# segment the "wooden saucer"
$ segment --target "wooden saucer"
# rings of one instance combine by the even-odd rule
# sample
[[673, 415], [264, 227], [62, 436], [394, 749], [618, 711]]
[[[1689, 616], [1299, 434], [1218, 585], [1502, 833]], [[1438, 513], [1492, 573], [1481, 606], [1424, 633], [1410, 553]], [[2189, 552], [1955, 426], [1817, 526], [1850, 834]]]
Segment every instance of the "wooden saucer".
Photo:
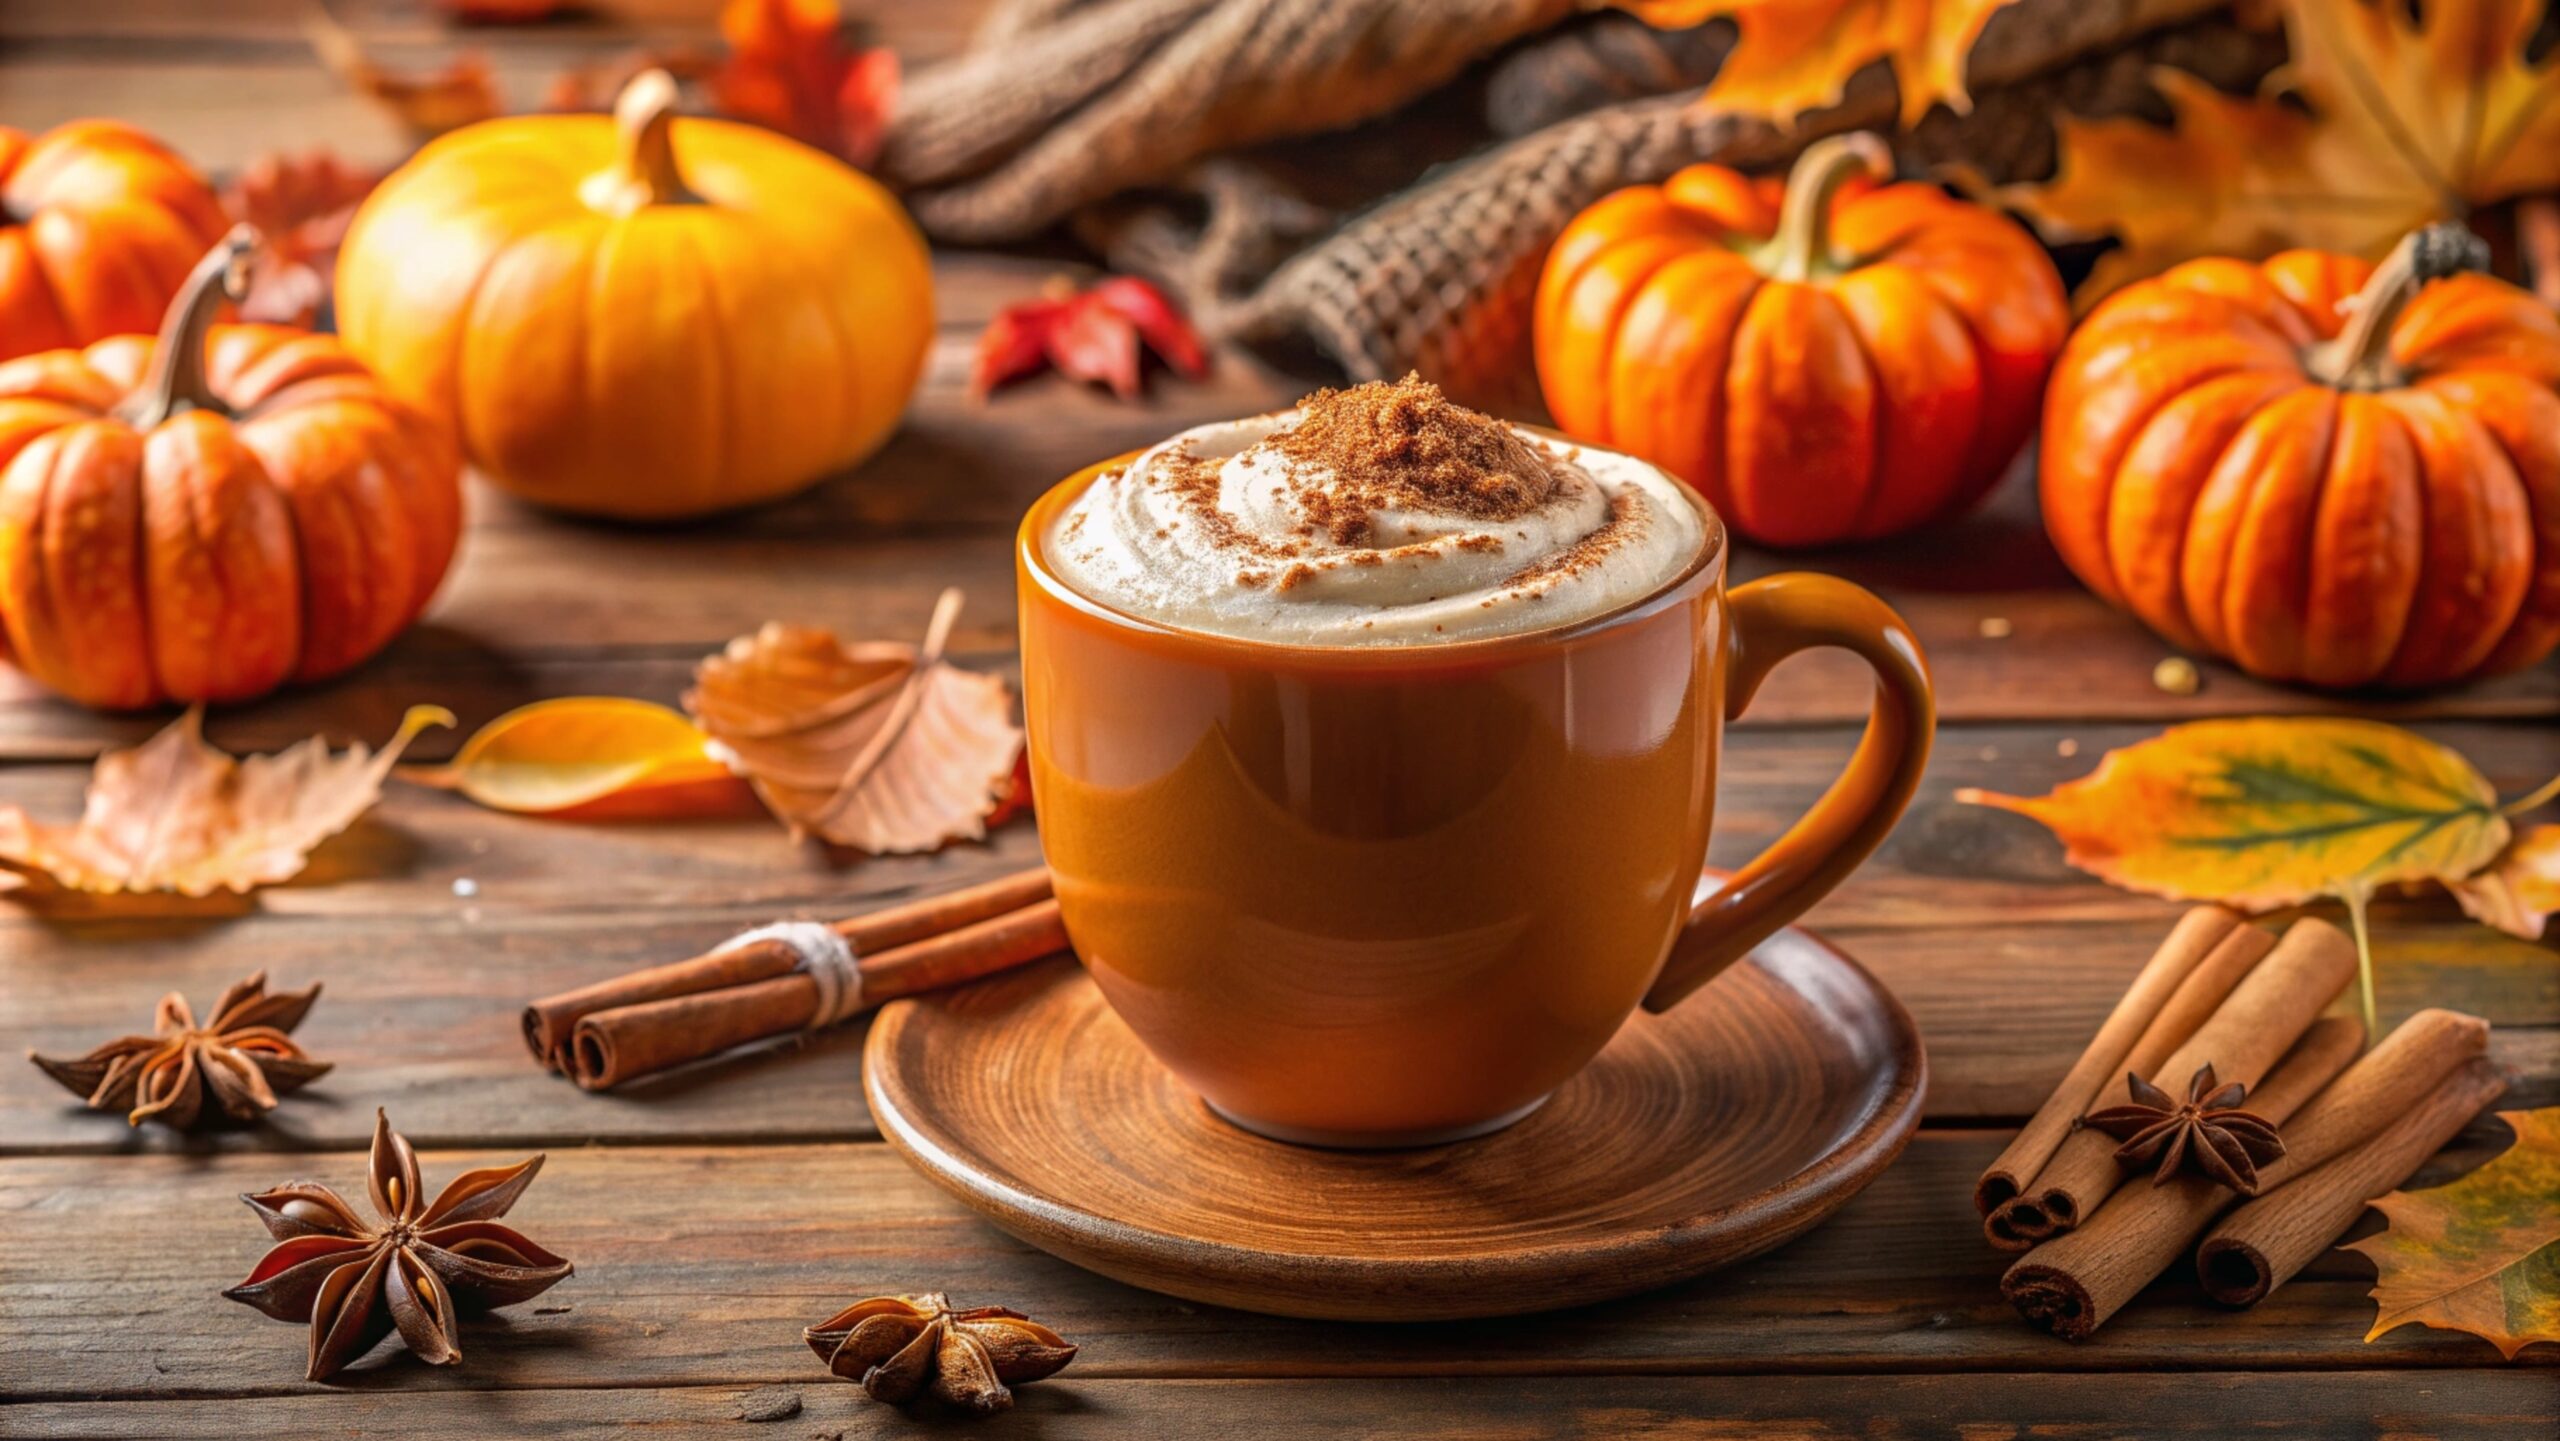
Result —
[[1194, 1300], [1283, 1315], [1358, 1320], [1475, 1318], [1574, 1306], [1662, 1286], [1764, 1252], [1805, 1231], [1847, 1201], [1897, 1157], [1920, 1119], [1926, 1068], [1918, 1033], [1899, 1003], [1855, 961], [1807, 933], [1788, 929], [1671, 1014], [1633, 1017], [1598, 1058], [1524, 1121], [1484, 1138], [1410, 1151], [1327, 1151], [1264, 1140], [1219, 1118], [1145, 1052], [1076, 964], [1062, 959], [975, 986], [894, 1002], [880, 1011], [866, 1047], [866, 1091], [882, 1131], [926, 1175], [1005, 1230], [1066, 1260], [1129, 1283]]

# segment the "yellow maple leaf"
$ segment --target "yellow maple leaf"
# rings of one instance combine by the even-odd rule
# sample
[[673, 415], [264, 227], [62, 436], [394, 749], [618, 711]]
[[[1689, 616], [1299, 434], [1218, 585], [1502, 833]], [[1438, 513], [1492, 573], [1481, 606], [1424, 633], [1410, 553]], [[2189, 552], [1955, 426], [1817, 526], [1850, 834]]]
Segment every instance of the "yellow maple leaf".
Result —
[[2256, 912], [2332, 896], [2348, 905], [2359, 947], [2368, 1031], [2377, 1031], [2364, 902], [2383, 885], [2430, 880], [2449, 884], [2472, 875], [2500, 854], [2512, 835], [2509, 813], [2550, 799], [2546, 790], [2503, 809], [2491, 784], [2461, 754], [2394, 725], [2348, 718], [2281, 717], [2198, 721], [2105, 755], [2092, 774], [2034, 798], [1967, 788], [1954, 799], [2011, 810], [2042, 822], [2064, 840], [2066, 861], [2113, 884], [2174, 899], [2213, 901]]
[[2123, 247], [2102, 257], [2082, 291], [2084, 302], [2137, 278], [2204, 254], [2259, 258], [2287, 248], [2308, 247], [2378, 258], [2409, 230], [2503, 199], [2560, 187], [2560, 54], [2528, 65], [2524, 47], [2541, 15], [2543, 0], [2426, 0], [2414, 21], [2397, 0], [2280, 0], [2291, 57], [2255, 97], [2229, 97], [2182, 71], [2158, 70], [2154, 78], [2175, 119], [2167, 131], [2135, 118], [2060, 119], [2058, 172], [2051, 182], [1999, 188], [1994, 198], [2030, 217], [2051, 240], [2118, 236]]
[[2376, 1317], [2367, 1341], [2410, 1323], [2470, 1332], [2491, 1342], [2509, 1360], [2533, 1342], [2560, 1342], [2560, 1107], [2498, 1114], [2515, 1130], [2515, 1143], [2507, 1151], [2448, 1185], [2415, 1192], [2396, 1191], [2372, 1202], [2391, 1224], [2381, 1233], [2345, 1245], [2368, 1256], [2377, 1268]]
[[1606, 0], [1658, 29], [1686, 28], [1728, 16], [1737, 23], [1737, 40], [1705, 93], [1708, 105], [1783, 120], [1838, 103], [1850, 77], [1879, 58], [1888, 61], [1897, 82], [1904, 124], [1916, 123], [1939, 100], [1961, 113], [1972, 109], [1964, 74], [1969, 53], [1991, 15], [2016, 0]]
[[289, 879], [302, 870], [312, 848], [349, 826], [378, 800], [382, 780], [410, 740], [427, 725], [452, 725], [454, 717], [438, 706], [416, 706], [407, 712], [395, 736], [377, 753], [360, 743], [338, 752], [317, 736], [273, 755], [237, 760], [201, 739], [201, 710], [192, 710], [141, 746], [101, 756], [95, 768], [81, 820], [73, 826], [35, 822], [19, 806], [0, 807], [0, 864], [40, 873], [69, 888], [101, 893], [170, 891], [198, 898], [226, 889], [237, 892]]
[[2466, 912], [2482, 922], [2527, 940], [2539, 939], [2552, 915], [2560, 912], [2560, 824], [2535, 826], [2520, 833], [2488, 869], [2452, 884], [2452, 891]]

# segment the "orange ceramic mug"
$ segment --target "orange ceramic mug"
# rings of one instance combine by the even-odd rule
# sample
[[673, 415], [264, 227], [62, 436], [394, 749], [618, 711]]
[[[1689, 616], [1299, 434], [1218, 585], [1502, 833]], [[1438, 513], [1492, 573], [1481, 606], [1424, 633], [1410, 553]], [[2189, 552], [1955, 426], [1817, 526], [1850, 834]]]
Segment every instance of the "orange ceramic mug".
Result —
[[[1274, 1138], [1324, 1145], [1412, 1146], [1478, 1135], [1517, 1120], [1593, 1057], [1634, 1010], [1676, 1004], [1826, 893], [1881, 842], [1914, 793], [1933, 735], [1933, 698], [1924, 658], [1903, 620], [1866, 590], [1820, 574], [1782, 574], [1726, 590], [1724, 528], [1700, 500], [1705, 538], [1688, 568], [1642, 600], [1592, 619], [1539, 632], [1400, 648], [1270, 644], [1179, 629], [1124, 614], [1069, 587], [1047, 562], [1043, 546], [1062, 510], [1122, 457], [1069, 478], [1031, 507], [1017, 549], [1026, 716], [1035, 804], [1067, 931], [1108, 1002], [1154, 1055], [1230, 1120]], [[1810, 813], [1706, 901], [1691, 904], [1707, 848], [1723, 726], [1784, 656], [1835, 645], [1864, 657], [1879, 679], [1871, 720], [1847, 771]]]

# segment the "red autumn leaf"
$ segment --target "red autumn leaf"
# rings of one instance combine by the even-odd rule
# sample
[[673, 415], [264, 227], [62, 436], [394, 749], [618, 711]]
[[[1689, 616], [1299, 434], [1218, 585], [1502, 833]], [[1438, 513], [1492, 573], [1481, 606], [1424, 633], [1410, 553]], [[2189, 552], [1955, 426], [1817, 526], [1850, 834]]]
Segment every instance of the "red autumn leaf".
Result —
[[1112, 277], [1082, 292], [1054, 293], [1003, 309], [982, 332], [973, 369], [973, 389], [982, 396], [1009, 382], [1051, 368], [1073, 379], [1103, 383], [1123, 399], [1135, 398], [1141, 387], [1142, 343], [1188, 379], [1205, 375], [1211, 362], [1206, 347], [1179, 309], [1152, 284], [1133, 277]]
[[898, 92], [900, 73], [896, 55], [884, 49], [850, 49], [843, 40], [843, 14], [836, 0], [725, 0], [719, 25], [730, 52], [712, 81], [715, 105], [724, 114], [768, 127], [828, 151], [860, 168], [877, 157]]
[[244, 320], [307, 325], [328, 296], [337, 252], [357, 206], [380, 180], [380, 173], [350, 164], [325, 146], [296, 156], [272, 151], [252, 160], [222, 194], [231, 217], [256, 227], [263, 238], [239, 312]]
[[1030, 814], [1034, 808], [1027, 746], [1017, 752], [1013, 773], [1006, 783], [1002, 798], [986, 818], [984, 824], [991, 831], [1022, 815]]

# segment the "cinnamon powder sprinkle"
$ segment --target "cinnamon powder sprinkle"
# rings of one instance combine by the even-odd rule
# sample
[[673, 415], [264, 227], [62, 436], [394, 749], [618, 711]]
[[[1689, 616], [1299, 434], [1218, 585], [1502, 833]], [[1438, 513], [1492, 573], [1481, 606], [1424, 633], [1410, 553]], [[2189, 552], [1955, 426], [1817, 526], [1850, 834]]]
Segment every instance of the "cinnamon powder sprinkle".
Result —
[[[1511, 578], [1509, 587], [1519, 589], [1565, 578], [1601, 564], [1611, 552], [1646, 533], [1651, 523], [1650, 510], [1642, 493], [1630, 490], [1611, 495], [1609, 519], [1568, 547], [1529, 566]], [[1544, 599], [1545, 587], [1529, 593], [1529, 599]]]
[[1299, 500], [1310, 521], [1340, 546], [1367, 541], [1373, 512], [1397, 508], [1497, 522], [1534, 512], [1551, 497], [1557, 481], [1547, 460], [1504, 423], [1450, 402], [1436, 386], [1410, 374], [1399, 382], [1370, 382], [1343, 390], [1321, 389], [1302, 403], [1298, 422], [1268, 442], [1285, 459], [1330, 472], [1335, 481], [1329, 489], [1306, 488]]

